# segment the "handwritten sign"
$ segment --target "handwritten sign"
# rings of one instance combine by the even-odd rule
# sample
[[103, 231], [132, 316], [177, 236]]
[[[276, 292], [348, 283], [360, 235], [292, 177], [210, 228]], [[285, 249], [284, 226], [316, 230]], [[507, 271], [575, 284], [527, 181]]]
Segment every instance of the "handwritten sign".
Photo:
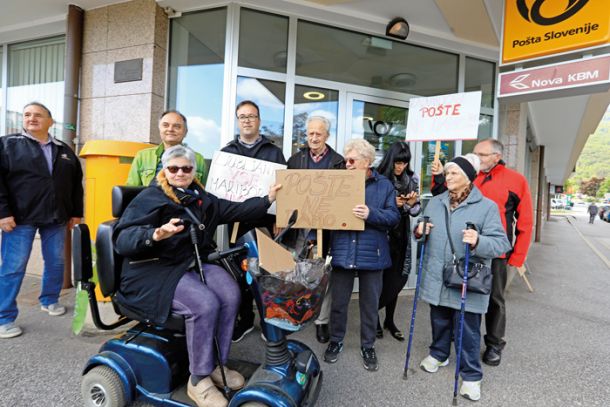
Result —
[[476, 139], [478, 132], [481, 98], [482, 91], [461, 93], [422, 98], [412, 98], [409, 102], [409, 114], [407, 126], [407, 141], [463, 140]]
[[277, 226], [282, 227], [287, 226], [289, 217], [293, 210], [298, 209], [298, 218], [294, 228], [305, 228], [335, 230], [364, 230], [364, 221], [355, 217], [351, 210], [357, 205], [365, 203], [365, 170], [281, 170], [276, 172], [277, 182], [283, 185], [278, 192], [276, 199], [277, 205]]
[[[283, 165], [229, 153], [218, 151], [214, 154], [206, 185], [206, 190], [211, 193], [220, 198], [229, 200], [235, 202], [242, 202], [252, 197], [262, 197], [268, 194], [269, 187], [275, 183], [275, 171], [279, 169], [285, 169], [286, 165]], [[272, 205], [268, 212], [275, 215], [275, 205]]]

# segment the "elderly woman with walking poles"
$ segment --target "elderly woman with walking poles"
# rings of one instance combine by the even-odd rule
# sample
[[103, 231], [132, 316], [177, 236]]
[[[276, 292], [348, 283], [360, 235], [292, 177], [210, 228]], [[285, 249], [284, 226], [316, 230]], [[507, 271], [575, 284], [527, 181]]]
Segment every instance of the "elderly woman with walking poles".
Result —
[[[432, 328], [432, 342], [429, 348], [429, 354], [419, 365], [425, 372], [434, 373], [441, 367], [448, 365], [452, 339], [454, 334], [458, 364], [456, 368], [456, 384], [458, 371], [463, 380], [459, 393], [465, 398], [475, 401], [480, 400], [482, 373], [480, 354], [480, 327], [482, 315], [488, 310], [489, 294], [471, 291], [467, 286], [452, 286], [447, 278], [447, 270], [469, 270], [474, 275], [473, 263], [468, 263], [468, 258], [490, 274], [491, 259], [501, 255], [510, 249], [499, 215], [496, 204], [482, 195], [478, 188], [473, 185], [480, 163], [479, 158], [473, 154], [455, 157], [444, 168], [448, 190], [430, 200], [424, 212], [430, 219], [424, 232], [422, 222], [414, 229], [415, 237], [420, 238], [424, 233], [428, 234], [427, 254], [423, 264], [423, 272], [421, 286], [421, 298], [430, 304], [430, 316]], [[462, 265], [456, 268], [451, 267], [460, 259], [465, 259], [470, 266]], [[467, 228], [467, 223], [472, 224], [473, 228]]]

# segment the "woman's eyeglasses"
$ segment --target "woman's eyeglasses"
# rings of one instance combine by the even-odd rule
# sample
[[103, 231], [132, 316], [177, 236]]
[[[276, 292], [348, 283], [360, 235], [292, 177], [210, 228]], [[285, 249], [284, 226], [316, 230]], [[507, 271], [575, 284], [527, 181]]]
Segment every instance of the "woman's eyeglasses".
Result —
[[352, 165], [357, 161], [359, 160], [357, 159], [351, 158], [347, 158], [346, 161], [347, 164]]
[[194, 167], [192, 166], [169, 166], [165, 168], [172, 174], [176, 174], [180, 169], [184, 174], [188, 174], [191, 173]]

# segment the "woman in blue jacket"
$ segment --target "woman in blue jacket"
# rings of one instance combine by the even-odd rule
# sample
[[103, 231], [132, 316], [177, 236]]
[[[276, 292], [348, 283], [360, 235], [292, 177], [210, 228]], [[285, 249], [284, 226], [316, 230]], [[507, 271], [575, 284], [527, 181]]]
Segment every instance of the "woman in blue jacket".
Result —
[[372, 371], [379, 369], [374, 346], [376, 331], [378, 303], [382, 286], [383, 270], [391, 266], [388, 232], [400, 222], [400, 214], [396, 205], [394, 186], [389, 180], [371, 168], [375, 155], [374, 147], [364, 139], [358, 139], [349, 141], [344, 150], [347, 171], [357, 169], [367, 171], [365, 185], [365, 203], [353, 207], [353, 215], [365, 221], [365, 229], [361, 231], [332, 231], [330, 253], [332, 260], [331, 288], [332, 292], [330, 342], [323, 359], [330, 364], [336, 362], [343, 348], [343, 341], [346, 331], [348, 307], [353, 287], [354, 277], [359, 276], [359, 301], [361, 325], [361, 353], [365, 369]]

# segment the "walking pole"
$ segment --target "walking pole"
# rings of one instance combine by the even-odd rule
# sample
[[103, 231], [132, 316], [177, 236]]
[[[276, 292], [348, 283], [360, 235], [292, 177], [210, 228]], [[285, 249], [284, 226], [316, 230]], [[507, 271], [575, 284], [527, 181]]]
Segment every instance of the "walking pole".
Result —
[[[461, 360], [462, 344], [465, 309], [467, 287], [468, 283], [468, 271], [470, 252], [470, 248], [468, 242], [465, 245], [465, 251], [464, 272], [461, 293], [461, 303], [460, 314], [459, 331], [457, 339], [456, 364], [454, 380], [453, 399], [453, 407], [458, 405], [457, 395], [458, 393], [458, 383]], [[466, 222], [466, 229], [475, 229], [474, 223]]]
[[420, 256], [417, 275], [415, 293], [413, 303], [412, 313], [409, 332], [409, 336], [407, 350], [405, 365], [403, 375], [403, 380], [407, 380], [408, 376], [408, 372], [411, 350], [417, 307], [417, 305], [422, 271], [427, 237], [426, 230], [429, 220], [429, 216], [424, 216], [423, 221], [423, 239], [420, 251]]
[[[192, 243], [194, 247], [195, 255], [201, 280], [204, 285], [208, 285], [207, 284], [204, 273], [203, 264], [199, 253], [197, 233], [197, 228], [194, 223], [191, 223], [189, 231]], [[218, 364], [220, 368], [223, 385], [223, 391], [228, 399], [230, 394], [230, 389], [227, 382], [223, 364], [222, 363], [220, 349], [218, 341], [216, 336], [214, 336], [214, 343]], [[190, 216], [197, 220], [187, 208], [186, 209]]]

